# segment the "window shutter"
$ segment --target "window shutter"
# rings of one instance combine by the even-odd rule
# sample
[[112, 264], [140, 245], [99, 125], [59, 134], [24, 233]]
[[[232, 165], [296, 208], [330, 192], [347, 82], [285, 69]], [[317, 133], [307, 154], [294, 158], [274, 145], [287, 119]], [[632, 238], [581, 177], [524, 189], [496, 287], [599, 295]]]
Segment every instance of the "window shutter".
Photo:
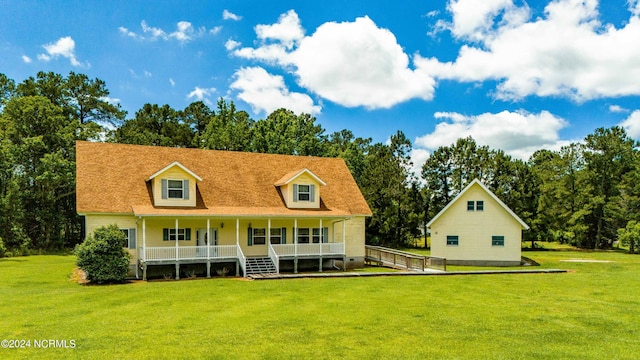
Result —
[[163, 231], [163, 239], [164, 241], [168, 241], [169, 239], [169, 230], [168, 228], [164, 228]]
[[250, 226], [248, 229], [248, 246], [252, 246], [253, 245], [252, 234], [252, 229]]
[[310, 202], [314, 202], [315, 200], [315, 185], [309, 185], [310, 193]]
[[185, 231], [185, 240], [191, 240], [191, 228], [186, 228]]
[[137, 245], [136, 233], [136, 229], [135, 228], [131, 228], [130, 230], [129, 228], [129, 249], [136, 249]]
[[185, 200], [189, 200], [189, 180], [183, 180], [183, 199]]
[[298, 184], [293, 184], [293, 201], [296, 202], [298, 201]]
[[282, 244], [286, 244], [286, 227], [283, 227], [281, 230], [281, 242]]
[[168, 197], [168, 181], [167, 179], [163, 179], [161, 180], [162, 196], [161, 194], [162, 199], [167, 199]]
[[328, 227], [324, 227], [323, 230], [323, 238], [322, 242], [324, 243], [328, 243]]

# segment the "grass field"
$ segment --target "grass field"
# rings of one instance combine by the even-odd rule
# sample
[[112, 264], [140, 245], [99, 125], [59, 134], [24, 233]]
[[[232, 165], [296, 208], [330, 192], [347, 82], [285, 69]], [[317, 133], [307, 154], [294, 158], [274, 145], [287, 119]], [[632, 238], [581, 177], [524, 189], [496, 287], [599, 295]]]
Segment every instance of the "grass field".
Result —
[[[384, 277], [250, 281], [232, 278], [157, 282], [137, 282], [123, 285], [83, 286], [68, 280], [75, 264], [73, 256], [40, 256], [0, 259], [0, 339], [30, 340], [32, 348], [20, 349], [0, 348], [0, 358], [95, 358], [232, 358], [454, 359], [636, 359], [640, 353], [640, 257], [620, 253], [548, 251], [525, 253], [545, 267], [572, 270], [564, 274]], [[75, 348], [34, 348], [34, 340], [74, 340]], [[560, 261], [577, 258], [610, 261], [596, 263]]]

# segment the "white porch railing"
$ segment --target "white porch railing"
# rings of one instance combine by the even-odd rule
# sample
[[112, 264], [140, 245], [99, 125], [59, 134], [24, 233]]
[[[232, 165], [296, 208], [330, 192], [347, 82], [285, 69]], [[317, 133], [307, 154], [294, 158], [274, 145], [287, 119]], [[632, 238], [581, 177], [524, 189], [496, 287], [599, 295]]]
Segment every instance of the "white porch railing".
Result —
[[222, 245], [220, 246], [181, 246], [177, 248], [177, 257], [176, 254], [176, 247], [149, 247], [143, 248], [144, 252], [144, 261], [171, 260], [215, 259], [227, 258], [234, 259], [238, 258], [237, 252], [239, 248], [235, 245]]
[[345, 255], [345, 248], [344, 243], [339, 243], [328, 243], [296, 244], [277, 244], [271, 245], [276, 255], [281, 256], [294, 256], [317, 255]]

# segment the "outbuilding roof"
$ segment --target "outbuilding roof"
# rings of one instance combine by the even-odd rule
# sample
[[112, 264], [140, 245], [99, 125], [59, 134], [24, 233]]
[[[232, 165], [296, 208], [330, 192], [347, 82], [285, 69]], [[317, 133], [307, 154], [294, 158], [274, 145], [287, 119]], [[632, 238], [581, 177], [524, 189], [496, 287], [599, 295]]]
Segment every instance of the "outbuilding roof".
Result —
[[427, 223], [427, 227], [431, 227], [432, 224], [454, 204], [474, 185], [477, 184], [488, 194], [510, 215], [521, 225], [523, 229], [528, 230], [529, 226], [519, 217], [490, 190], [480, 181], [476, 178], [470, 183], [452, 200], [435, 216]]
[[[76, 146], [76, 191], [77, 211], [81, 214], [93, 213], [130, 214], [145, 216], [317, 216], [337, 216], [371, 215], [371, 211], [344, 161], [338, 158], [330, 158], [177, 148], [77, 141]], [[191, 208], [159, 207], [154, 205], [150, 178], [176, 163], [201, 179], [197, 184], [196, 206]], [[320, 209], [288, 209], [276, 184], [288, 175], [305, 171], [299, 169], [305, 169], [326, 184], [320, 192]]]

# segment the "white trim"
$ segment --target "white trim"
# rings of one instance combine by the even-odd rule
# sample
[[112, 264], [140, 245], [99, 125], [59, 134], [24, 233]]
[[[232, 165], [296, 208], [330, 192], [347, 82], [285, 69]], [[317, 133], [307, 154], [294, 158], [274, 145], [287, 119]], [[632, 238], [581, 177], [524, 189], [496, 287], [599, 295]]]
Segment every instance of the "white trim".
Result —
[[274, 185], [279, 186], [286, 185], [288, 184], [306, 172], [307, 173], [319, 183], [324, 186], [326, 183], [311, 171], [309, 169], [305, 168], [301, 170], [301, 171], [294, 175], [284, 182], [281, 182]]
[[509, 214], [521, 225], [523, 229], [528, 230], [530, 227], [521, 219], [505, 204], [491, 191], [481, 182], [476, 178], [470, 183], [452, 200], [435, 216], [426, 224], [429, 229], [433, 223], [443, 214], [455, 203], [475, 184], [477, 184], [486, 192]]
[[175, 166], [177, 166], [199, 181], [202, 181], [202, 178], [181, 164], [179, 162], [175, 161], [152, 175], [147, 179], [148, 181], [153, 179], [159, 175], [163, 173], [169, 169]]

